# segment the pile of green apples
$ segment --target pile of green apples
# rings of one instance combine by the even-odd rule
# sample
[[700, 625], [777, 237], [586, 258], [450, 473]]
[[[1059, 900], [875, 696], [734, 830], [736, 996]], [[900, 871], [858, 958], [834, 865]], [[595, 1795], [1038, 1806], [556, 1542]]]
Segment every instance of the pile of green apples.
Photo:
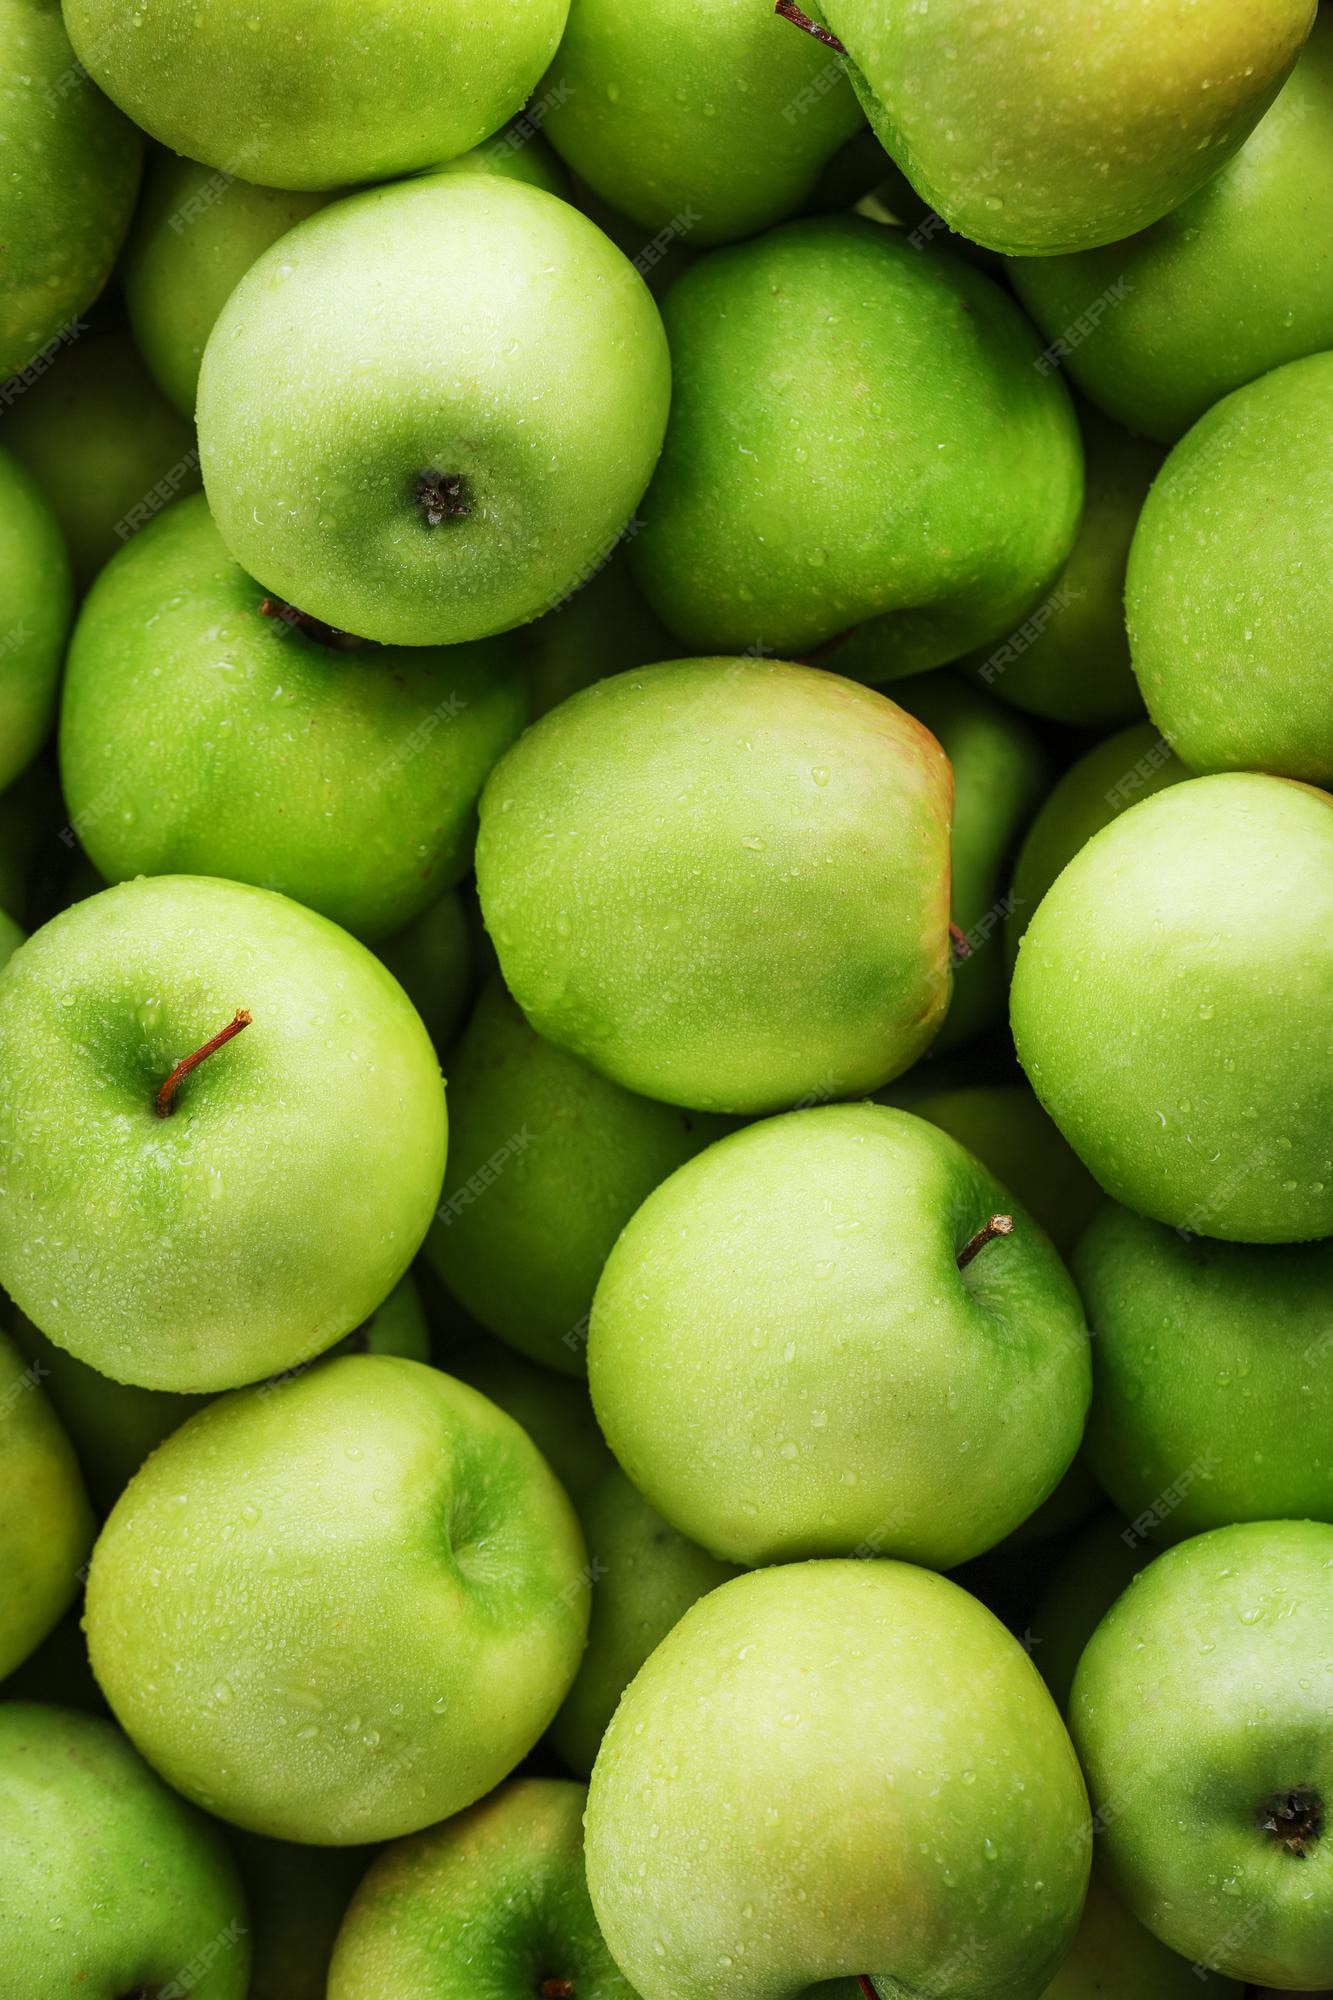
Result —
[[620, 0], [616, 0], [0, 0], [0, 2000], [1147, 2000], [1333, 1993], [1333, 7], [1306, 0]]

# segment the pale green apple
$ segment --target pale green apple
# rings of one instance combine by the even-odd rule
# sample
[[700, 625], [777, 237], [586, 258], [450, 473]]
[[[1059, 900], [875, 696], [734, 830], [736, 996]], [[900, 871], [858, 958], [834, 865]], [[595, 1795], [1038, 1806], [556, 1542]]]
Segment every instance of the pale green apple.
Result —
[[757, 1112], [875, 1089], [908, 1067], [931, 1041], [948, 1006], [950, 767], [931, 734], [883, 695], [817, 669], [753, 659], [702, 659], [630, 671], [584, 689], [534, 725], [494, 770], [483, 795], [476, 864], [482, 906], [507, 985], [536, 1030], [630, 1090], [698, 1110]]
[[1049, 255], [1114, 242], [1169, 212], [1207, 181], [1239, 147], [1272, 101], [1311, 29], [1315, 0], [1272, 0], [1258, 9], [1238, 0], [1107, 0], [1090, 16], [1084, 7], [1025, 0], [978, 8], [974, 0], [938, 0], [926, 7], [885, 7], [880, 0], [824, 0], [819, 14], [845, 49], [861, 99], [882, 142], [918, 191], [955, 230], [991, 248], [1015, 254]]
[[1026, 1084], [1018, 1080], [928, 1089], [901, 1107], [948, 1133], [988, 1168], [997, 1180], [1014, 1193], [1050, 1237], [1062, 1256], [1066, 1256], [1103, 1200], [1102, 1193]]
[[1134, 666], [1150, 715], [1183, 762], [1196, 772], [1257, 769], [1321, 785], [1333, 785], [1333, 696], [1328, 673], [1333, 650], [1333, 581], [1328, 562], [1328, 524], [1333, 515], [1333, 351], [1290, 363], [1224, 398], [1176, 445], [1154, 485], [1134, 536], [1126, 582], [1126, 609]]
[[78, 1593], [80, 1572], [93, 1542], [94, 1521], [74, 1450], [45, 1392], [46, 1369], [31, 1362], [7, 1334], [0, 1331], [0, 1570], [5, 1582], [0, 1609], [0, 1679], [15, 1670], [49, 1634]]
[[279, 890], [364, 938], [376, 939], [401, 930], [470, 869], [479, 792], [490, 769], [527, 720], [526, 692], [515, 643], [503, 638], [450, 648], [358, 646], [277, 604], [231, 559], [201, 494], [165, 511], [110, 562], [87, 599], [71, 640], [61, 708], [60, 766], [71, 823], [101, 874], [112, 883], [143, 874], [208, 874]]
[[[311, 1360], [361, 1323], [405, 1272], [433, 1214], [443, 1173], [447, 1122], [438, 1062], [422, 1024], [399, 986], [368, 950], [324, 919], [268, 891], [202, 877], [145, 877], [91, 897], [53, 920], [16, 952], [0, 985], [0, 1282], [46, 1336], [101, 1372], [144, 1387], [193, 1392], [230, 1386]], [[226, 1041], [182, 1077], [178, 1066], [222, 1037]]]
[[200, 487], [199, 457], [193, 428], [165, 398], [149, 375], [128, 333], [114, 331], [84, 338], [60, 357], [60, 364], [18, 400], [3, 420], [3, 441], [26, 465], [54, 512], [69, 550], [76, 586], [85, 591], [107, 560], [164, 508]]
[[1085, 503], [1077, 537], [1065, 568], [1043, 602], [997, 645], [983, 650], [964, 663], [991, 692], [1021, 709], [1055, 721], [1105, 730], [1140, 716], [1144, 705], [1131, 665], [1124, 609], [1125, 570], [1134, 529], [1163, 454], [1159, 446], [1115, 427], [1086, 406], [1079, 411], [1085, 458]]
[[11, 452], [0, 448], [0, 792], [31, 764], [50, 732], [56, 712], [57, 689], [71, 607], [72, 589], [69, 559], [56, 517], [35, 479]]
[[1311, 788], [1264, 775], [1231, 773], [1182, 782], [1142, 802], [1094, 836], [1062, 873], [1039, 905], [1020, 946], [1011, 995], [1012, 1022], [1019, 1055], [1037, 1096], [1103, 1189], [1126, 1207], [1193, 1234], [1246, 1242], [1293, 1242], [1333, 1234], [1333, 1068], [1329, 1063], [1328, 1000], [1333, 987], [1333, 799]]
[[791, 33], [767, 8], [730, 0], [695, 0], [684, 10], [670, 0], [573, 0], [562, 40], [535, 98], [548, 106], [542, 128], [575, 175], [650, 235], [665, 228], [702, 246], [751, 235], [790, 214], [809, 197], [827, 160], [864, 123], [853, 91], [840, 65], [814, 41]]
[[[712, 1146], [649, 1195], [611, 1253], [597, 1290], [590, 1327], [589, 1378], [595, 1411], [612, 1450], [631, 1480], [674, 1527], [716, 1555], [748, 1565], [830, 1555], [885, 1553], [948, 1568], [998, 1543], [1051, 1493], [1076, 1452], [1087, 1408], [1091, 1373], [1083, 1317], [1074, 1287], [1046, 1236], [984, 1167], [944, 1132], [908, 1114], [869, 1104], [820, 1107], [753, 1124]], [[992, 1217], [1003, 1217], [1011, 1231], [977, 1244]]]
[[1333, 1983], [1333, 1864], [1327, 1818], [1333, 1787], [1333, 1732], [1327, 1686], [1333, 1638], [1333, 1525], [1278, 1521], [1222, 1527], [1166, 1551], [1137, 1576], [1099, 1625], [1080, 1662], [1071, 1697], [1070, 1726], [1091, 1793], [1101, 1852], [1115, 1889], [1138, 1920], [1175, 1951], [1233, 1978], [1292, 1987]]
[[1019, 297], [1082, 392], [1127, 428], [1171, 443], [1223, 396], [1282, 363], [1333, 345], [1333, 246], [1325, 224], [1333, 202], [1333, 17], [1323, 11], [1290, 78], [1240, 151], [1191, 198], [1139, 235], [1069, 258], [1017, 259], [1009, 270]]
[[927, 669], [1004, 635], [1044, 596], [1071, 551], [1082, 497], [1081, 451], [1072, 406], [1057, 371], [1039, 372], [1037, 338], [1013, 302], [988, 276], [944, 252], [922, 255], [900, 233], [848, 216], [790, 223], [748, 244], [711, 253], [674, 285], [662, 304], [674, 367], [673, 405], [663, 454], [630, 555], [640, 582], [662, 620], [693, 649], [803, 656], [859, 626], [855, 672], [870, 680]]
[[1051, 1570], [1033, 1610], [1031, 1620], [1032, 1656], [1062, 1713], [1066, 1712], [1077, 1665], [1093, 1633], [1120, 1594], [1157, 1551], [1154, 1545], [1115, 1513], [1104, 1508], [1075, 1536]]
[[550, 1741], [568, 1767], [585, 1778], [590, 1774], [603, 1736], [623, 1692], [655, 1648], [701, 1596], [739, 1573], [736, 1566], [719, 1561], [673, 1529], [647, 1502], [618, 1467], [605, 1475], [580, 1503], [578, 1511], [589, 1553], [592, 1595], [588, 1643], [579, 1672], [550, 1731]]
[[232, 1830], [231, 1841], [249, 1905], [252, 1952], [251, 1976], [246, 2000], [326, 2000], [329, 1964], [338, 1930], [353, 1894], [376, 1852], [370, 1848], [314, 1848]]
[[438, 1355], [439, 1363], [505, 1410], [531, 1437], [577, 1506], [613, 1468], [615, 1462], [596, 1422], [585, 1381], [573, 1379], [534, 1362], [510, 1346], [477, 1330], [454, 1327]]
[[103, 90], [149, 133], [174, 151], [268, 186], [316, 189], [387, 179], [463, 153], [492, 133], [523, 105], [559, 42], [568, 0], [531, 0], [498, 8], [487, 0], [407, 0], [388, 9], [367, 10], [355, 0], [324, 0], [315, 14], [300, 0], [212, 0], [202, 13], [193, 0], [161, 0], [138, 14], [118, 0], [66, 0], [65, 15], [74, 49]]
[[679, 648], [647, 604], [634, 581], [625, 552], [620, 552], [568, 601], [523, 629], [520, 635], [528, 678], [532, 718], [536, 719], [593, 681], [634, 668], [671, 659]]
[[375, 951], [412, 1000], [440, 1056], [452, 1043], [465, 1017], [473, 982], [473, 951], [465, 906], [457, 890], [438, 897], [408, 926], [376, 944]]
[[1329, 1324], [1333, 1291], [1333, 1243], [1257, 1246], [1192, 1239], [1108, 1203], [1087, 1229], [1071, 1266], [1097, 1337], [1093, 1345], [1093, 1402], [1084, 1452], [1100, 1483], [1127, 1520], [1164, 1544], [1239, 1520], [1306, 1518], [1333, 1521], [1333, 1339]]
[[0, 197], [0, 378], [22, 377], [6, 389], [0, 404], [10, 404], [12, 391], [46, 370], [83, 331], [82, 315], [104, 287], [128, 226], [139, 181], [143, 146], [141, 135], [94, 86], [76, 59], [57, 0], [0, 0], [0, 99], [3, 103], [5, 172]]
[[352, 1845], [412, 1832], [471, 1804], [515, 1767], [549, 1724], [574, 1677], [586, 1635], [588, 1586], [584, 1545], [572, 1507], [545, 1461], [518, 1424], [468, 1386], [417, 1362], [379, 1354], [330, 1359], [294, 1379], [221, 1397], [164, 1442], [127, 1488], [97, 1542], [88, 1583], [87, 1624], [92, 1665], [118, 1719], [149, 1760], [185, 1796], [249, 1830], [310, 1844]]
[[880, 1996], [947, 1993], [951, 2000], [1037, 2000], [1074, 1938], [1087, 1879], [1091, 1844], [1084, 1786], [1065, 1730], [1029, 1658], [992, 1615], [945, 1578], [893, 1561], [811, 1563], [762, 1571], [727, 1583], [691, 1608], [627, 1689], [597, 1756], [586, 1814], [588, 1879], [594, 1909], [614, 1957], [642, 2000], [799, 2000], [813, 1981], [838, 2000], [864, 1972]]
[[386, 643], [433, 645], [471, 641], [529, 621], [572, 595], [610, 555], [642, 497], [660, 452], [670, 392], [670, 362], [659, 314], [638, 272], [584, 215], [544, 191], [500, 175], [433, 175], [343, 199], [297, 226], [253, 264], [224, 307], [205, 350], [198, 400], [201, 453], [210, 505], [233, 556], [269, 589], [335, 627]]
[[[1042, 2000], [1190, 2000], [1199, 1993], [1198, 1970], [1189, 1960], [1171, 1951], [1132, 1917], [1098, 1872], [1094, 1870], [1077, 1937], [1068, 1958], [1042, 1996]], [[1243, 2000], [1245, 1989], [1231, 1980], [1210, 1976], [1206, 1991], [1218, 2000]]]
[[587, 1324], [597, 1280], [620, 1231], [653, 1188], [728, 1128], [724, 1120], [636, 1096], [533, 1032], [497, 975], [486, 984], [450, 1064], [451, 1144], [443, 1194], [424, 1252], [444, 1285], [479, 1324], [546, 1365], [570, 1374], [584, 1373]]
[[250, 1950], [248, 1913], [241, 1885], [218, 1830], [162, 1783], [111, 1722], [39, 1703], [3, 1701], [0, 1712], [0, 2000], [102, 2000], [166, 2000], [188, 1992], [202, 2000], [246, 2000]]
[[380, 2000], [380, 1996], [411, 1996], [411, 2000], [624, 2000], [637, 2000], [606, 1948], [590, 1905], [584, 1867], [582, 1820], [586, 1795], [583, 1786], [559, 1779], [516, 1779], [453, 1820], [391, 1845], [374, 1862], [352, 1901], [338, 1936], [329, 1977], [328, 2000]]

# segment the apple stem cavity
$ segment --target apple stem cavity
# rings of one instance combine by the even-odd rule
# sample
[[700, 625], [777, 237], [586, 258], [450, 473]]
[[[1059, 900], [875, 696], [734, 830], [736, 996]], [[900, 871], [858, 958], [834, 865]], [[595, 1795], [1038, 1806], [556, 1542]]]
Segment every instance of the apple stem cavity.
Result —
[[955, 961], [964, 961], [972, 957], [972, 947], [965, 932], [951, 920], [947, 926]]
[[369, 645], [369, 641], [330, 625], [276, 597], [264, 596], [259, 605], [260, 614], [302, 634], [327, 649], [337, 651], [357, 651]]
[[448, 521], [466, 518], [472, 514], [473, 508], [467, 483], [463, 475], [426, 471], [417, 476], [414, 488], [414, 499], [418, 510], [429, 527], [436, 528]]
[[575, 1988], [572, 1980], [556, 1977], [544, 1979], [538, 1989], [539, 2000], [575, 2000]]
[[810, 35], [840, 56], [846, 56], [847, 52], [844, 44], [827, 29], [812, 20], [795, 4], [795, 0], [776, 0], [775, 13]]
[[178, 1087], [191, 1072], [250, 1024], [253, 1016], [247, 1011], [240, 1008], [228, 1024], [199, 1048], [176, 1065], [157, 1093], [154, 1102], [156, 1116], [166, 1118], [174, 1109], [173, 1098]]
[[991, 1216], [985, 1224], [966, 1244], [956, 1258], [956, 1267], [961, 1271], [992, 1241], [999, 1237], [1011, 1234], [1014, 1227], [1013, 1217], [1006, 1214], [997, 1214]]
[[1257, 1817], [1260, 1827], [1291, 1855], [1302, 1860], [1308, 1857], [1323, 1828], [1323, 1801], [1319, 1794], [1309, 1789], [1298, 1788], [1271, 1796], [1259, 1808]]

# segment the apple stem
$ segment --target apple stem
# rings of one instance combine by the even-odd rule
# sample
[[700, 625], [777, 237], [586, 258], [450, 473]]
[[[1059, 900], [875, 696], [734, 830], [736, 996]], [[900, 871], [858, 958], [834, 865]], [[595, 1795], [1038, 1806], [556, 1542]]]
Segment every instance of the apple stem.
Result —
[[827, 29], [813, 21], [795, 4], [795, 0], [776, 0], [774, 12], [840, 55], [846, 57], [847, 51], [844, 44]]
[[567, 1979], [552, 1977], [544, 1980], [539, 1989], [539, 2000], [574, 2000], [575, 1990], [573, 1982]]
[[414, 498], [418, 509], [429, 527], [435, 528], [452, 519], [461, 519], [470, 516], [473, 509], [466, 481], [462, 474], [427, 472], [419, 474], [414, 487]]
[[237, 1010], [231, 1022], [190, 1055], [177, 1064], [157, 1093], [154, 1103], [156, 1114], [164, 1118], [172, 1112], [174, 1093], [185, 1078], [204, 1061], [251, 1024], [252, 1016], [247, 1010]]
[[869, 1975], [859, 1975], [858, 1980], [858, 1985], [865, 2000], [878, 2000], [875, 1988]]
[[991, 1215], [986, 1223], [968, 1242], [956, 1258], [956, 1266], [961, 1271], [992, 1241], [999, 1237], [1011, 1234], [1014, 1227], [1013, 1217], [1006, 1214]]
[[972, 954], [972, 947], [965, 932], [951, 920], [948, 925], [948, 931], [956, 960], [968, 960]]
[[360, 650], [368, 645], [369, 641], [334, 627], [276, 597], [266, 595], [260, 602], [259, 609], [261, 615], [274, 620], [291, 629], [298, 630], [317, 643], [331, 650], [342, 651]]

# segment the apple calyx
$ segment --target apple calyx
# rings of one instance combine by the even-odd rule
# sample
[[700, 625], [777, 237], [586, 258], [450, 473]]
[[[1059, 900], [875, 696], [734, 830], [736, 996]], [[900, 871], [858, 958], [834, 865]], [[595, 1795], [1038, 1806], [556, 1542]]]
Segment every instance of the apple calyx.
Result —
[[156, 1116], [166, 1118], [174, 1109], [174, 1094], [181, 1083], [191, 1072], [250, 1024], [253, 1016], [245, 1009], [238, 1009], [231, 1022], [199, 1048], [176, 1065], [157, 1093], [154, 1102]]
[[414, 487], [415, 505], [429, 527], [435, 528], [450, 520], [466, 518], [474, 511], [466, 479], [462, 474], [425, 471], [417, 476]]
[[369, 641], [334, 627], [277, 597], [265, 595], [258, 606], [260, 614], [302, 634], [327, 649], [338, 651], [357, 651], [369, 645]]
[[1323, 1802], [1318, 1793], [1310, 1789], [1298, 1788], [1271, 1796], [1260, 1805], [1256, 1816], [1260, 1827], [1293, 1856], [1299, 1859], [1307, 1858], [1323, 1830]]
[[844, 44], [827, 29], [812, 20], [795, 4], [795, 0], [776, 0], [775, 13], [795, 25], [840, 56], [846, 56], [847, 52]]
[[1006, 1214], [991, 1215], [986, 1223], [965, 1245], [956, 1258], [956, 1266], [961, 1271], [992, 1241], [999, 1237], [1011, 1234], [1014, 1227], [1013, 1217]]
[[539, 2000], [575, 2000], [575, 1988], [572, 1980], [556, 1977], [543, 1979], [538, 1989]]

